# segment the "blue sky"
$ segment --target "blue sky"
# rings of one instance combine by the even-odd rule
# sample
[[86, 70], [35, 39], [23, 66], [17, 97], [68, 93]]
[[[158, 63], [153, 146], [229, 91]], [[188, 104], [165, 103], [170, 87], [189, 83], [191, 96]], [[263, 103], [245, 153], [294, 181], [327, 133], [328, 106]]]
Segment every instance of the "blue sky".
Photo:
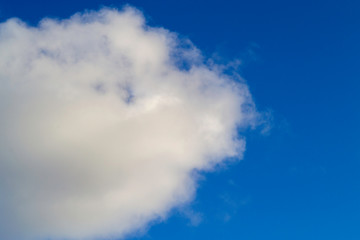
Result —
[[[3, 21], [11, 17], [18, 17], [31, 24], [35, 24], [45, 16], [63, 18], [85, 9], [98, 9], [102, 6], [121, 7], [126, 3], [143, 10], [150, 26], [160, 26], [187, 37], [208, 57], [215, 57], [219, 63], [240, 59], [242, 63], [238, 71], [246, 79], [258, 110], [271, 113], [271, 131], [261, 135], [261, 129], [246, 133], [247, 149], [243, 160], [223, 167], [214, 172], [206, 173], [200, 181], [195, 200], [184, 209], [173, 211], [166, 221], [154, 224], [145, 235], [132, 237], [128, 239], [210, 239], [223, 240], [242, 239], [246, 240], [283, 239], [330, 239], [355, 240], [360, 239], [360, 160], [359, 140], [360, 104], [360, 59], [360, 3], [346, 0], [340, 1], [189, 1], [118, 1], [108, 0], [102, 1], [86, 0], [42, 1], [0, 0], [0, 20]], [[192, 224], [190, 215], [202, 219], [198, 224]]]

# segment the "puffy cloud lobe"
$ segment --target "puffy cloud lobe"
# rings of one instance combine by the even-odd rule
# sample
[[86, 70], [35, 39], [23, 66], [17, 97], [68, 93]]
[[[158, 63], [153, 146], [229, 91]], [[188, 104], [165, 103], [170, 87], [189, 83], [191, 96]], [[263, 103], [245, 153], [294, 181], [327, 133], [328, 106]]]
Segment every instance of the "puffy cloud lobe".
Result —
[[43, 19], [37, 27], [31, 27], [16, 19], [10, 19], [0, 25], [0, 210], [0, 239], [39, 239], [47, 236], [53, 239], [93, 239], [109, 237], [120, 237], [144, 227], [152, 220], [164, 218], [170, 209], [190, 201], [196, 188], [196, 179], [192, 176], [194, 171], [209, 170], [227, 158], [234, 157], [241, 158], [245, 145], [243, 138], [238, 135], [238, 129], [253, 123], [256, 112], [246, 85], [203, 64], [198, 50], [190, 44], [185, 47], [176, 35], [164, 29], [147, 26], [141, 13], [131, 7], [120, 11], [108, 9], [75, 15], [66, 20]]

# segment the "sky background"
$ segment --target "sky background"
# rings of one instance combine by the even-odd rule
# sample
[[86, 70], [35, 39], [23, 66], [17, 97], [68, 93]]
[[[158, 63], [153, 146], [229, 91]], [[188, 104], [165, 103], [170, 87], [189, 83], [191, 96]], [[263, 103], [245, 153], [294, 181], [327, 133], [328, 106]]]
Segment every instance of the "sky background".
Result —
[[145, 235], [131, 237], [128, 239], [210, 239], [243, 240], [286, 239], [329, 239], [360, 240], [360, 152], [359, 148], [360, 120], [360, 66], [360, 3], [356, 1], [262, 1], [258, 0], [250, 1], [172, 1], [108, 1], [80, 0], [46, 1], [0, 0], [0, 21], [17, 16], [30, 24], [35, 24], [45, 16], [63, 18], [85, 9], [98, 9], [102, 6], [121, 7], [127, 3], [142, 10], [151, 26], [161, 26], [189, 38], [207, 57], [215, 57], [220, 64], [239, 58], [242, 62], [238, 72], [246, 79], [259, 111], [271, 113], [270, 123], [272, 128], [267, 134], [261, 134], [261, 129], [247, 134], [247, 149], [243, 160], [223, 167], [214, 172], [204, 174], [199, 186], [196, 199], [188, 206], [173, 212], [165, 222], [154, 224]]

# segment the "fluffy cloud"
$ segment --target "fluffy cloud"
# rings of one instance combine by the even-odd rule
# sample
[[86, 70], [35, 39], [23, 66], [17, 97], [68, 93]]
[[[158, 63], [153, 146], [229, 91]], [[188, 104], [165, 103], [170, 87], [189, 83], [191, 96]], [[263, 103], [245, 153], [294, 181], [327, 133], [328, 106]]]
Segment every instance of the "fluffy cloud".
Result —
[[241, 158], [245, 143], [238, 130], [254, 123], [256, 112], [246, 85], [218, 71], [216, 66], [210, 67], [203, 63], [198, 50], [185, 40], [181, 40], [173, 33], [161, 28], [154, 28], [147, 26], [141, 13], [131, 8], [120, 11], [108, 9], [75, 15], [66, 20], [43, 19], [36, 28], [29, 26], [17, 19], [10, 19], [0, 25], [0, 223], [0, 239], [14, 240], [50, 238], [55, 239], [93, 239], [109, 237], [122, 237], [145, 226], [152, 220], [164, 218], [169, 210], [191, 200], [197, 187], [193, 172], [209, 170], [224, 160], [232, 157]]

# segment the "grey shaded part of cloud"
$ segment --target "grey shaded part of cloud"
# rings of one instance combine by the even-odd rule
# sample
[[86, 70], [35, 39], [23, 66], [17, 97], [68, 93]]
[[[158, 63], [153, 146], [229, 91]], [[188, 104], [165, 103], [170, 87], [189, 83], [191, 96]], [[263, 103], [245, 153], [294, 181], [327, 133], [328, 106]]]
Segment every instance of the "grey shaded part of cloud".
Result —
[[[172, 208], [190, 202], [197, 187], [193, 172], [208, 171], [228, 158], [242, 158], [246, 143], [238, 130], [255, 124], [257, 114], [246, 84], [238, 81], [204, 64], [199, 50], [179, 39], [176, 34], [161, 28], [153, 28], [147, 25], [141, 13], [131, 7], [121, 11], [109, 9], [78, 14], [66, 20], [43, 19], [36, 27], [28, 26], [20, 20], [12, 19], [0, 24], [0, 220], [0, 239], [21, 240], [48, 238], [53, 239], [94, 239], [123, 237], [132, 232], [146, 228], [148, 222], [164, 219]], [[181, 67], [178, 63], [186, 63], [186, 68]]]

